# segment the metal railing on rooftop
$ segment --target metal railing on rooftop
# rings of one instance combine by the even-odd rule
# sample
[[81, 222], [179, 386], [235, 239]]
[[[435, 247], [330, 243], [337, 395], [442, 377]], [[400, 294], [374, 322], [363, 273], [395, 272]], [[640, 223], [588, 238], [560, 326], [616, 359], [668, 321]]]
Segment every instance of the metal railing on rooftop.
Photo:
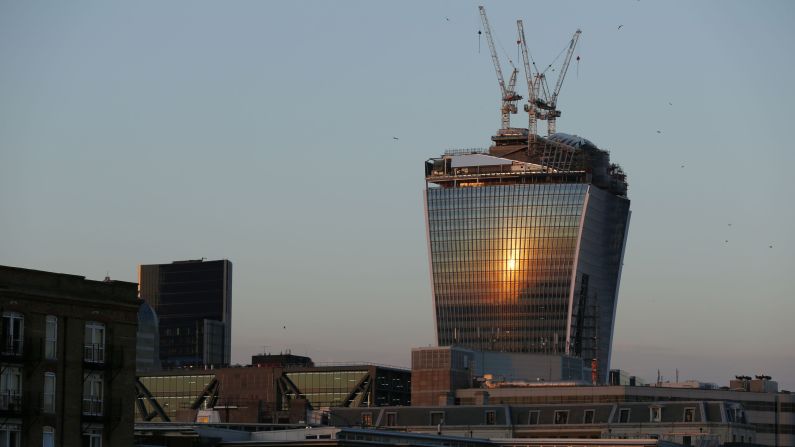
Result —
[[445, 150], [444, 155], [455, 155], [476, 154], [487, 154], [488, 150], [484, 148], [454, 148]]

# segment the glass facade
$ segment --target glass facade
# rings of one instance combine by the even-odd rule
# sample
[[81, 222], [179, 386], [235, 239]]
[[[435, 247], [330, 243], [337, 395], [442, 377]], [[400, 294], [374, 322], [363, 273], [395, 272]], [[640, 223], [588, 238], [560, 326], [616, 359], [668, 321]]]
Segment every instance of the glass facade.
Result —
[[577, 170], [562, 171], [537, 163], [537, 148], [528, 151], [519, 146], [492, 146], [490, 154], [505, 152], [504, 157], [481, 153], [450, 153], [425, 163], [427, 232], [439, 347], [457, 345], [475, 350], [574, 356], [591, 361], [594, 380], [604, 384], [607, 378], [618, 289], [629, 217], [626, 177], [618, 165], [610, 163], [608, 153], [597, 148], [590, 142], [579, 148], [549, 142], [577, 155]]
[[[197, 400], [210, 382], [215, 378], [215, 374], [203, 374], [201, 375], [180, 375], [146, 376], [139, 377], [140, 381], [158, 402], [168, 417], [172, 420], [177, 420], [177, 411], [181, 409], [190, 409], [192, 404]], [[149, 412], [153, 410], [145, 398], [140, 398]], [[142, 416], [136, 405], [136, 420], [143, 420]]]
[[[286, 377], [295, 385], [300, 392], [298, 397], [306, 399], [313, 408], [349, 406], [370, 406], [362, 402], [364, 388], [358, 391], [349, 400], [350, 396], [362, 379], [368, 378], [368, 369], [359, 371], [337, 371], [305, 372], [285, 373]], [[290, 394], [290, 398], [297, 397]]]
[[581, 218], [588, 184], [515, 184], [465, 188], [427, 188], [428, 227], [439, 346], [458, 344], [476, 349], [516, 352], [560, 353], [566, 352], [568, 314], [572, 278]]
[[207, 261], [178, 261], [168, 264], [140, 265], [139, 270], [140, 297], [152, 307], [158, 316], [160, 337], [159, 341], [160, 359], [164, 366], [185, 366], [222, 365], [229, 364], [231, 359], [231, 310], [232, 288], [232, 264], [229, 260]]
[[401, 406], [411, 404], [411, 371], [375, 366], [365, 366], [360, 369], [343, 369], [335, 368], [285, 372], [282, 376], [291, 382], [282, 398], [282, 410], [289, 409], [289, 401], [298, 398], [306, 399], [312, 408], [342, 407]]

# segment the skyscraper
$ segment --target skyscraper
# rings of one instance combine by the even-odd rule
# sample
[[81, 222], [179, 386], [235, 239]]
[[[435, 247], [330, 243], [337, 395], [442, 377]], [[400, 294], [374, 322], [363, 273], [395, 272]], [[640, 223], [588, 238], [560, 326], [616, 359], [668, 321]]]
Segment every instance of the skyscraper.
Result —
[[139, 265], [139, 296], [152, 307], [159, 317], [160, 345], [160, 358], [163, 366], [210, 365], [225, 365], [230, 363], [231, 357], [232, 263], [227, 260], [206, 261], [202, 260], [174, 261], [170, 264]]
[[604, 382], [608, 371], [617, 298], [630, 212], [625, 175], [619, 166], [610, 163], [609, 154], [584, 138], [558, 133], [546, 138], [534, 136], [529, 145], [527, 129], [501, 129], [489, 151], [451, 151], [440, 157], [428, 160], [425, 165], [426, 182], [425, 205], [438, 345], [459, 345], [477, 350], [571, 355], [593, 362], [596, 380]]

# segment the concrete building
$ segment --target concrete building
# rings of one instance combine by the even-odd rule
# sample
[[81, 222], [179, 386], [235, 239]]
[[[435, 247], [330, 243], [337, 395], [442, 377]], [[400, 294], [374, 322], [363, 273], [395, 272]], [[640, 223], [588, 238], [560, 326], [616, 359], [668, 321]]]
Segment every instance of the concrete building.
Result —
[[133, 410], [130, 404], [135, 398], [136, 331], [138, 304], [136, 297], [136, 284], [117, 281], [91, 281], [79, 276], [0, 266], [0, 305], [3, 341], [0, 357], [0, 445], [12, 447], [33, 446], [124, 446], [133, 444]]
[[[446, 401], [453, 404], [446, 407], [458, 406], [476, 409], [485, 405], [527, 406], [532, 405], [584, 405], [607, 404], [616, 406], [616, 411], [638, 403], [674, 408], [673, 403], [690, 402], [701, 402], [694, 416], [709, 413], [709, 405], [722, 402], [724, 406], [718, 414], [726, 413], [723, 421], [736, 422], [744, 421], [754, 433], [752, 439], [753, 443], [775, 447], [795, 447], [795, 396], [788, 392], [779, 392], [775, 383], [765, 376], [755, 379], [746, 376], [731, 382], [731, 387], [715, 388], [709, 384], [696, 385], [692, 382], [687, 382], [682, 386], [662, 383], [657, 386], [584, 386], [569, 382], [556, 383], [532, 382], [523, 383], [495, 382], [490, 384], [490, 388], [473, 386], [443, 391], [437, 398], [438, 402]], [[426, 398], [430, 391], [418, 390], [415, 385], [412, 391]], [[645, 426], [648, 421], [644, 416], [636, 420], [634, 415], [632, 421]], [[737, 442], [748, 442], [747, 434], [738, 433]], [[662, 410], [682, 415], [682, 422], [686, 422], [684, 413], [677, 410]], [[646, 410], [642, 410], [641, 414], [647, 414]], [[612, 418], [608, 423], [616, 422]], [[721, 441], [726, 442], [725, 435]]]
[[438, 346], [457, 345], [475, 350], [567, 356], [585, 359], [593, 372], [592, 381], [606, 384], [620, 277], [630, 213], [626, 179], [620, 167], [610, 162], [609, 153], [583, 138], [559, 133], [546, 138], [536, 136], [529, 145], [527, 129], [505, 129], [493, 137], [494, 145], [487, 151], [451, 151], [425, 162], [426, 189], [425, 204]]
[[[598, 439], [607, 442], [623, 439], [652, 438], [676, 444], [706, 447], [722, 445], [735, 442], [753, 444], [757, 435], [753, 427], [744, 420], [742, 404], [735, 402], [684, 401], [658, 401], [652, 402], [594, 403], [570, 403], [519, 405], [491, 405], [431, 407], [389, 407], [370, 409], [355, 408], [332, 409], [329, 422], [338, 427], [358, 426], [368, 428], [486, 439], [497, 441], [504, 439], [527, 442], [535, 438], [535, 442], [544, 444], [539, 439], [577, 439], [585, 443]], [[546, 441], [557, 444], [562, 441]]]
[[543, 439], [510, 438], [488, 439], [466, 436], [459, 436], [431, 433], [404, 432], [371, 428], [333, 427], [295, 427], [264, 425], [196, 424], [164, 424], [138, 423], [136, 427], [136, 440], [140, 443], [149, 446], [177, 447], [214, 445], [223, 446], [269, 447], [330, 446], [416, 446], [439, 447], [638, 447], [677, 447], [677, 444], [657, 439], [646, 438], [616, 439], [549, 438]]
[[153, 308], [159, 319], [160, 341], [160, 359], [163, 367], [200, 366], [208, 365], [219, 366], [229, 365], [231, 357], [232, 273], [232, 263], [227, 260], [206, 261], [202, 260], [176, 261], [169, 264], [139, 265], [139, 296]]

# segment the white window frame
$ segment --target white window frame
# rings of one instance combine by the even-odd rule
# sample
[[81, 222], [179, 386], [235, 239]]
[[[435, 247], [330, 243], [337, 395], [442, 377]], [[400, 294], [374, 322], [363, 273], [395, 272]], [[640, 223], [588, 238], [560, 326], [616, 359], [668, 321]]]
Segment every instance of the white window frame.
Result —
[[84, 347], [84, 361], [91, 363], [105, 363], [105, 344], [106, 328], [104, 323], [93, 321], [89, 321], [85, 323]]
[[50, 426], [44, 426], [42, 429], [42, 447], [55, 447], [55, 429]]
[[101, 373], [95, 372], [90, 373], [86, 373], [84, 378], [83, 401], [83, 407], [82, 412], [84, 415], [95, 416], [101, 416], [103, 412], [104, 381]]
[[[49, 414], [55, 414], [56, 385], [57, 386], [56, 374], [52, 372], [44, 372], [44, 381], [42, 394], [43, 398], [42, 407], [43, 412]], [[48, 389], [48, 383], [51, 384], [49, 392]]]
[[[621, 408], [619, 409], [618, 418], [618, 423], [630, 423], [631, 419], [631, 409], [629, 408]], [[626, 419], [622, 421], [622, 416], [621, 416], [624, 411], [626, 415]]]
[[[696, 408], [694, 407], [685, 407], [683, 413], [683, 417], [682, 421], [688, 423], [692, 423], [696, 422]], [[692, 412], [692, 417], [690, 421], [687, 421], [687, 415], [689, 411]]]
[[19, 367], [9, 366], [3, 366], [0, 376], [0, 409], [4, 410], [21, 409], [22, 381], [22, 375]]
[[[530, 410], [528, 414], [528, 425], [536, 425], [540, 424], [540, 411], [538, 410]], [[535, 415], [535, 422], [532, 422], [533, 416], [534, 413]]]
[[[583, 415], [583, 424], [594, 424], [595, 422], [595, 409], [585, 409]], [[591, 420], [589, 423], [587, 420], [587, 415], [590, 414], [591, 416]]]
[[650, 414], [649, 418], [650, 422], [662, 422], [662, 407], [658, 406], [651, 406], [650, 409]]
[[57, 345], [58, 317], [53, 315], [47, 315], [45, 319], [45, 359], [49, 360], [53, 360], [57, 359]]
[[84, 438], [88, 438], [88, 444], [87, 442], [88, 447], [102, 447], [102, 430], [90, 430], [84, 433]]
[[[24, 315], [18, 312], [9, 312], [3, 312], [3, 328], [2, 353], [8, 355], [18, 355], [22, 354], [24, 345]], [[13, 324], [18, 321], [19, 322], [18, 331], [14, 330], [15, 324]]]
[[[0, 425], [0, 436], [1, 442], [10, 447], [20, 447], [21, 443], [20, 439], [21, 435], [20, 426], [13, 424], [6, 424], [4, 425]], [[12, 439], [12, 433], [16, 433], [16, 434]]]
[[[567, 425], [569, 422], [569, 411], [567, 410], [555, 410], [554, 414], [553, 423], [555, 425]], [[559, 423], [559, 419], [558, 415], [564, 415], [565, 421]]]

